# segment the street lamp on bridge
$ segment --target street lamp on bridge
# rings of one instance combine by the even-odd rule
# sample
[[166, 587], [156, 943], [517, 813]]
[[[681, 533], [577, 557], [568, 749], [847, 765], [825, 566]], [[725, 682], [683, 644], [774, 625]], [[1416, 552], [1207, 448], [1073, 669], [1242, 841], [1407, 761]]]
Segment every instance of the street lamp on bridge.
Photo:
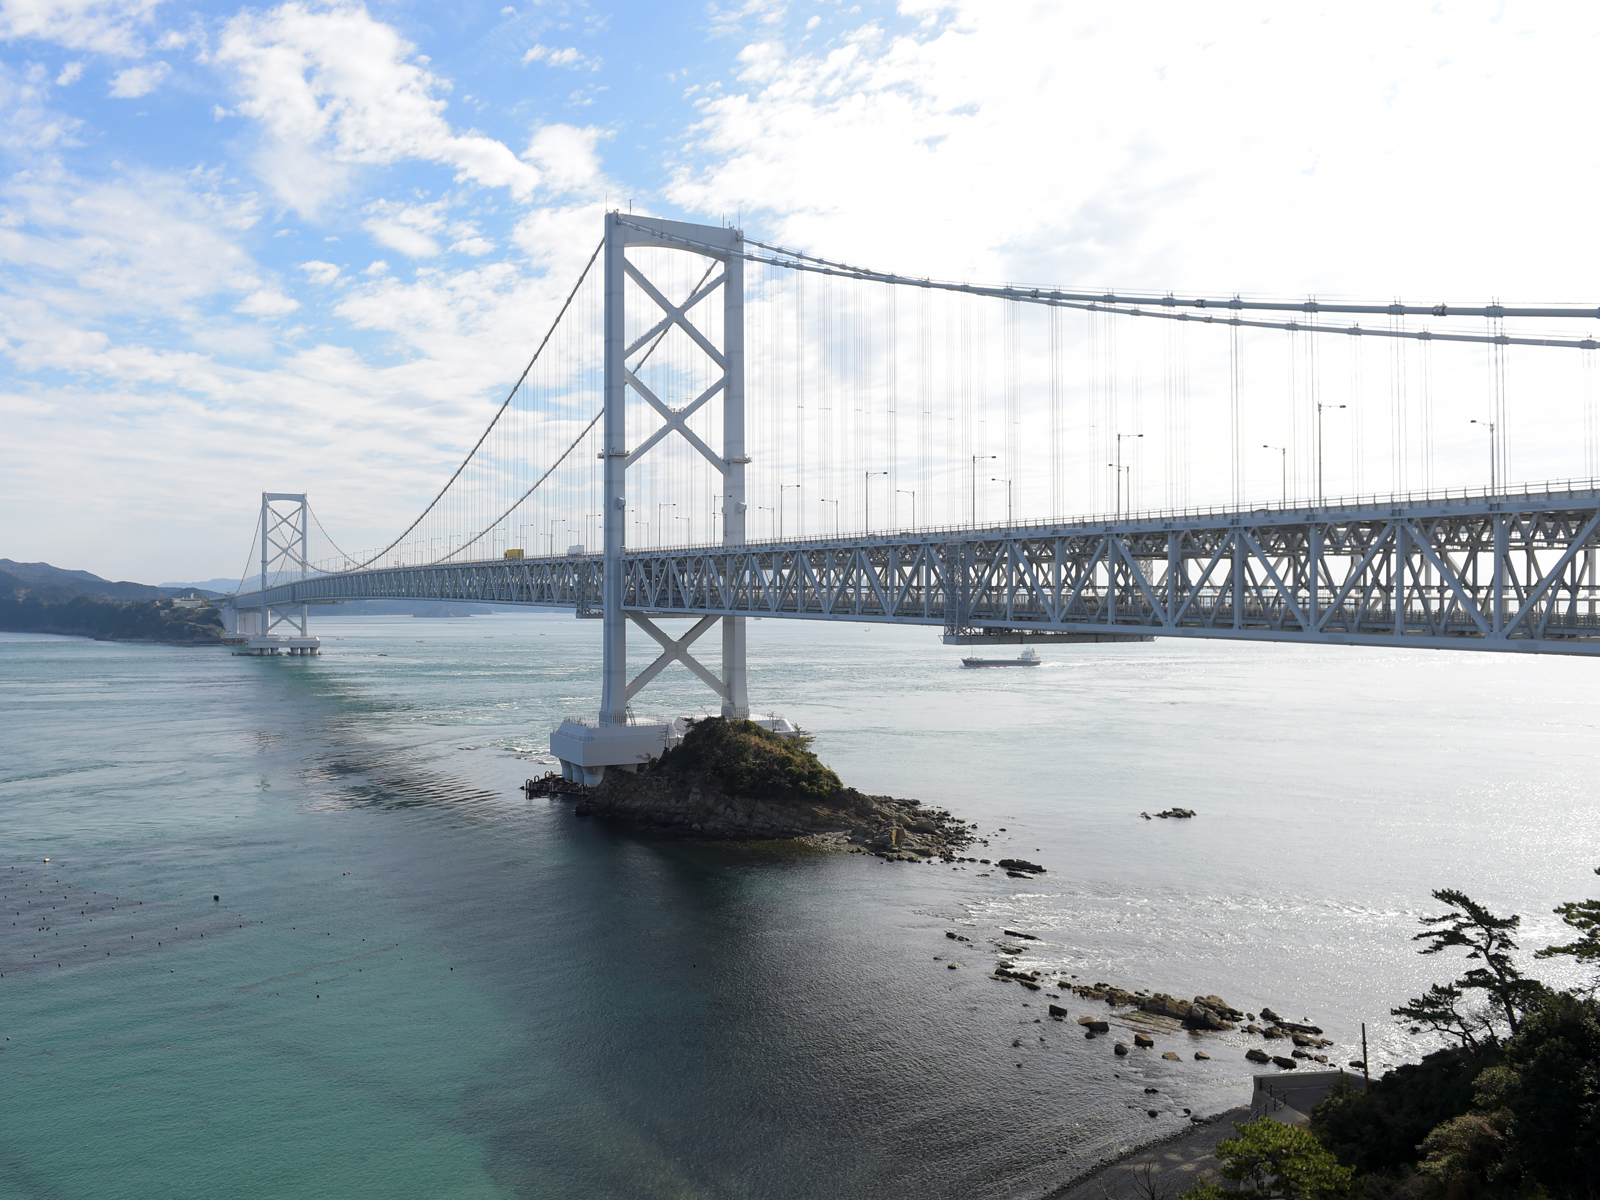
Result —
[[976, 462], [984, 460], [995, 460], [998, 455], [971, 455], [971, 462], [972, 479], [971, 488], [971, 525], [976, 526]]
[[1287, 477], [1286, 470], [1287, 448], [1268, 444], [1263, 444], [1262, 448], [1279, 451], [1281, 456], [1281, 479], [1282, 497], [1281, 506], [1287, 508]]
[[864, 471], [864, 522], [865, 532], [870, 533], [870, 479], [875, 476], [887, 476], [889, 472], [885, 470], [877, 471]]
[[791, 488], [797, 491], [797, 517], [801, 517], [799, 506], [800, 497], [799, 492], [802, 486], [799, 482], [792, 484], [780, 485], [780, 494], [778, 510], [778, 537], [781, 542], [783, 538], [783, 509], [785, 497], [784, 493]]
[[1483, 422], [1472, 418], [1469, 423], [1486, 427], [1490, 437], [1490, 490], [1492, 494], [1498, 492], [1498, 459], [1496, 434], [1497, 424], [1491, 421]]
[[824, 505], [832, 503], [835, 507], [835, 537], [839, 537], [840, 526], [839, 509], [840, 501], [837, 499], [830, 500], [823, 497], [819, 502]]
[[1320, 507], [1324, 499], [1323, 474], [1323, 447], [1324, 443], [1322, 417], [1323, 411], [1328, 408], [1342, 410], [1346, 408], [1345, 404], [1333, 405], [1327, 405], [1319, 401], [1316, 406], [1317, 416], [1316, 436], [1317, 446], [1317, 502]]
[[[1142, 433], [1127, 434], [1119, 432], [1115, 434], [1116, 440], [1116, 483], [1117, 487], [1116, 510], [1118, 516], [1122, 515], [1123, 507], [1123, 492], [1122, 488], [1123, 470], [1121, 459], [1121, 443], [1125, 438], [1132, 439], [1144, 438]], [[1129, 502], [1131, 507], [1131, 463], [1129, 469]]]
[[1012, 480], [995, 477], [991, 477], [991, 482], [1001, 482], [1006, 485], [1007, 493], [1007, 524], [1010, 525], [1012, 521]]
[[911, 529], [916, 529], [916, 490], [897, 489], [895, 494], [909, 494], [912, 499], [912, 514]]

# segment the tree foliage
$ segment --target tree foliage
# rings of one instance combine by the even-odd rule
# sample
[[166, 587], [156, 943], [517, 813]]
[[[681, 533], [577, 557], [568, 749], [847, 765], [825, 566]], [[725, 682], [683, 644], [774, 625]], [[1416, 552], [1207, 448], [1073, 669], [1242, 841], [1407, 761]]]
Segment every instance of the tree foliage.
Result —
[[[1558, 956], [1572, 956], [1581, 963], [1600, 965], [1600, 898], [1563, 903], [1552, 911], [1567, 925], [1579, 932], [1580, 936], [1572, 942], [1547, 947], [1537, 952], [1535, 957], [1546, 958]], [[1595, 868], [1595, 873], [1600, 876], [1600, 868]], [[1592, 985], [1591, 994], [1596, 989]]]
[[[1393, 1011], [1402, 1018], [1454, 1038], [1459, 1045], [1390, 1072], [1360, 1094], [1341, 1088], [1312, 1114], [1312, 1131], [1343, 1165], [1358, 1172], [1358, 1186], [1374, 1200], [1392, 1195], [1440, 1200], [1596, 1200], [1600, 1195], [1600, 1002], [1591, 994], [1558, 993], [1521, 973], [1513, 958], [1519, 917], [1495, 915], [1457, 890], [1433, 892], [1450, 910], [1423, 920], [1424, 955], [1463, 948], [1470, 966], [1462, 976]], [[1540, 952], [1539, 957], [1570, 955], [1587, 962], [1600, 961], [1600, 901], [1588, 900], [1561, 905], [1555, 911], [1580, 937]], [[1482, 997], [1478, 1009], [1467, 1008], [1473, 997]]]
[[716, 717], [691, 722], [683, 741], [653, 762], [652, 772], [695, 777], [721, 792], [753, 799], [805, 803], [825, 802], [841, 790], [840, 779], [810, 749], [811, 739], [803, 735], [786, 737], [747, 720]]
[[1353, 1172], [1342, 1165], [1309, 1131], [1285, 1125], [1264, 1117], [1251, 1122], [1234, 1124], [1238, 1137], [1218, 1141], [1215, 1152], [1222, 1164], [1220, 1175], [1235, 1186], [1231, 1189], [1204, 1180], [1184, 1195], [1195, 1200], [1221, 1200], [1242, 1195], [1267, 1200], [1341, 1200], [1352, 1192]]
[[[1454, 1037], [1467, 1049], [1500, 1042], [1501, 1022], [1515, 1036], [1527, 1012], [1539, 1005], [1546, 990], [1538, 981], [1524, 977], [1511, 955], [1518, 947], [1512, 935], [1521, 924], [1521, 916], [1498, 917], [1457, 889], [1442, 889], [1433, 891], [1433, 898], [1451, 907], [1443, 914], [1420, 919], [1425, 928], [1412, 939], [1428, 943], [1418, 952], [1426, 956], [1452, 949], [1464, 949], [1469, 963], [1475, 963], [1450, 985], [1433, 984], [1427, 993], [1390, 1012], [1415, 1027]], [[1468, 1007], [1473, 993], [1483, 996], [1477, 1007]]]
[[1454, 1048], [1429, 1054], [1418, 1063], [1405, 1064], [1372, 1081], [1365, 1091], [1338, 1089], [1311, 1114], [1311, 1128], [1321, 1142], [1336, 1154], [1339, 1161], [1363, 1174], [1399, 1175], [1417, 1160], [1417, 1147], [1436, 1126], [1467, 1113], [1475, 1103], [1474, 1084], [1480, 1072], [1500, 1059], [1498, 1049], [1477, 1052]]

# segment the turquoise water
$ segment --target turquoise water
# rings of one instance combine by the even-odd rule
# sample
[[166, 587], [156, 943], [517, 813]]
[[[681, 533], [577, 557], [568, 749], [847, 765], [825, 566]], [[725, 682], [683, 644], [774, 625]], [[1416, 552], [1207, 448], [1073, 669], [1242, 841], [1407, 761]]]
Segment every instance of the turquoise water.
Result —
[[[320, 660], [248, 660], [219, 652], [0, 633], [0, 1120], [0, 1197], [318, 1196], [756, 1197], [1040, 1196], [1107, 1154], [1245, 1097], [1243, 1041], [1206, 1038], [1212, 1058], [1112, 1057], [1108, 1043], [1036, 1018], [1045, 999], [985, 978], [1001, 928], [1036, 932], [1030, 960], [1054, 971], [1312, 1017], [1351, 1058], [1364, 1019], [1379, 1062], [1416, 1055], [1386, 1010], [1439, 974], [1407, 940], [1433, 886], [1457, 886], [1528, 919], [1527, 946], [1543, 945], [1556, 901], [1591, 894], [1600, 850], [1595, 663], [1487, 656], [1171, 643], [1050, 649], [1040, 670], [963, 672], [928, 630], [752, 622], [753, 694], [818, 734], [817, 749], [857, 786], [939, 802], [980, 823], [992, 857], [1015, 852], [1051, 868], [1038, 882], [848, 856], [661, 843], [613, 832], [518, 791], [562, 714], [593, 709], [598, 628], [558, 614], [518, 614], [460, 621], [326, 619]], [[706, 699], [685, 677], [646, 696], [660, 712], [697, 712]], [[1189, 823], [1139, 819], [1173, 803], [1200, 810]]]

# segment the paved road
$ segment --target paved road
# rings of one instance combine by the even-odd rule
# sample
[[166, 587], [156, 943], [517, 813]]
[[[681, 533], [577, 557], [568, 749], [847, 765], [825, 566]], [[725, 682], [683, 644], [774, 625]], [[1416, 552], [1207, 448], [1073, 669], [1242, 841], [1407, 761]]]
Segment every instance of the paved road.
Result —
[[1174, 1200], [1203, 1174], [1210, 1173], [1214, 1178], [1218, 1163], [1213, 1152], [1217, 1140], [1235, 1135], [1234, 1122], [1249, 1120], [1249, 1108], [1238, 1108], [1221, 1114], [1205, 1123], [1195, 1125], [1172, 1138], [1135, 1152], [1078, 1181], [1049, 1194], [1046, 1200]]

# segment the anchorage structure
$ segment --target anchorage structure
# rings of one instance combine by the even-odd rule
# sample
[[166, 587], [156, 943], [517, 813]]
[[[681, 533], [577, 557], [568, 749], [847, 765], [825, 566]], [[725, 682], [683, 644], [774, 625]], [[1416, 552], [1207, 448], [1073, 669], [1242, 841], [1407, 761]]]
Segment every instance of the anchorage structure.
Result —
[[[666, 438], [681, 436], [721, 477], [718, 500], [725, 548], [743, 546], [746, 529], [743, 236], [739, 230], [608, 213], [605, 226], [604, 267], [603, 555], [600, 587], [603, 627], [603, 678], [598, 720], [567, 719], [550, 737], [566, 777], [597, 785], [607, 767], [634, 770], [676, 740], [682, 725], [637, 722], [630, 709], [630, 700], [666, 667], [679, 661], [720, 697], [723, 716], [748, 717], [745, 616], [704, 615], [676, 639], [653, 622], [648, 612], [625, 603], [625, 533], [627, 522], [627, 472]], [[717, 370], [712, 382], [682, 408], [671, 408], [638, 376], [643, 362], [664, 335], [678, 329]], [[628, 255], [629, 247], [661, 248], [704, 257], [711, 265], [705, 279], [677, 304]], [[627, 678], [626, 645], [629, 620], [661, 645], [661, 655], [632, 681]], [[635, 447], [627, 446], [627, 418], [630, 395], [660, 416], [661, 424]], [[712, 403], [720, 404], [723, 448], [714, 450], [686, 424], [691, 416]], [[654, 310], [655, 320], [630, 342], [627, 337], [627, 299], [630, 280]], [[721, 676], [690, 654], [691, 648], [704, 634], [721, 625]], [[722, 346], [717, 346], [695, 322], [695, 311], [720, 295]]]

